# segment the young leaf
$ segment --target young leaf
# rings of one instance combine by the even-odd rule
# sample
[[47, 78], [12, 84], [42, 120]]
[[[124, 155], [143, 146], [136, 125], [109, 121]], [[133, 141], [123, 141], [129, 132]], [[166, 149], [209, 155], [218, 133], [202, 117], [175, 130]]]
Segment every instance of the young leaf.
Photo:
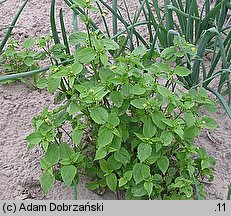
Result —
[[41, 133], [37, 131], [38, 132], [34, 132], [29, 135], [26, 137], [26, 141], [28, 142], [28, 149], [30, 150], [34, 148], [35, 146], [41, 142], [43, 137]]
[[61, 171], [61, 175], [64, 182], [67, 186], [71, 186], [72, 183], [74, 179], [77, 172], [77, 171], [76, 167], [72, 165], [67, 165], [69, 166], [62, 166]]
[[147, 51], [147, 49], [143, 46], [139, 46], [134, 50], [133, 49], [132, 53], [134, 56], [138, 56], [143, 57]]
[[106, 50], [115, 50], [119, 49], [119, 46], [116, 42], [111, 39], [107, 38], [103, 39], [102, 38], [101, 42], [104, 46]]
[[143, 143], [141, 143], [138, 147], [138, 157], [142, 163], [144, 161], [151, 155], [152, 149], [152, 148], [149, 144]]
[[161, 134], [161, 138], [163, 139], [164, 145], [165, 146], [166, 146], [170, 145], [174, 138], [174, 137], [170, 131], [163, 131]]
[[23, 43], [24, 48], [28, 49], [32, 47], [34, 44], [34, 39], [30, 37], [31, 38], [27, 38]]
[[153, 185], [155, 185], [151, 182], [145, 182], [144, 185], [144, 187], [147, 192], [149, 197], [151, 196], [153, 189]]
[[99, 188], [99, 183], [95, 182], [88, 182], [87, 185], [87, 189], [91, 190], [95, 190]]
[[156, 132], [156, 127], [151, 118], [149, 117], [144, 121], [143, 128], [143, 133], [145, 137], [149, 138], [153, 137]]
[[209, 129], [213, 129], [217, 128], [217, 124], [215, 120], [207, 116], [203, 116], [201, 119], [202, 124], [204, 128]]
[[31, 67], [32, 66], [34, 62], [34, 58], [30, 56], [26, 56], [24, 60], [24, 63], [29, 67]]
[[160, 94], [164, 97], [167, 98], [172, 94], [171, 91], [166, 88], [162, 86], [157, 86], [157, 89]]
[[104, 148], [99, 148], [96, 152], [95, 159], [93, 160], [99, 160], [106, 157], [107, 153], [107, 150]]
[[110, 173], [107, 177], [106, 175], [106, 182], [110, 190], [114, 191], [115, 192], [116, 192], [117, 182], [117, 178], [115, 174], [114, 173]]
[[138, 184], [142, 181], [149, 177], [150, 177], [150, 167], [147, 165], [139, 163], [136, 163], [133, 168], [133, 177], [136, 183], [137, 184]]
[[145, 98], [141, 98], [139, 99], [135, 99], [131, 101], [131, 105], [138, 109], [144, 109], [145, 107], [145, 105], [147, 101]]
[[80, 62], [85, 64], [89, 63], [95, 59], [96, 55], [96, 53], [94, 49], [92, 48], [80, 48], [76, 51], [75, 58], [76, 60]]
[[160, 157], [157, 161], [158, 166], [162, 173], [165, 174], [169, 166], [169, 159], [165, 156], [161, 156], [163, 157]]
[[113, 155], [109, 157], [111, 158], [108, 159], [108, 162], [112, 170], [119, 170], [121, 168], [122, 164], [122, 163], [117, 161]]
[[120, 92], [116, 91], [118, 92], [111, 92], [109, 96], [112, 101], [115, 105], [115, 106], [119, 108], [120, 107], [122, 106], [123, 102], [123, 98]]
[[99, 136], [98, 137], [97, 142], [100, 148], [105, 146], [111, 143], [113, 139], [114, 135], [110, 129], [106, 128], [105, 128], [99, 132]]
[[74, 129], [71, 134], [71, 136], [75, 145], [78, 146], [81, 142], [83, 134], [83, 130], [75, 129]]
[[45, 194], [46, 195], [50, 189], [51, 189], [55, 182], [55, 177], [49, 173], [47, 172], [46, 172], [42, 174], [40, 178], [40, 183]]
[[128, 152], [125, 148], [121, 148], [119, 151], [115, 152], [114, 156], [117, 161], [122, 163], [125, 164], [129, 163], [131, 158], [129, 153]]
[[108, 113], [106, 109], [102, 107], [98, 107], [94, 109], [91, 109], [90, 112], [90, 117], [98, 124], [105, 124], [107, 122], [108, 118]]
[[190, 70], [184, 67], [180, 66], [176, 66], [174, 69], [174, 74], [178, 75], [179, 76], [187, 76], [192, 72]]
[[99, 160], [100, 167], [102, 171], [107, 173], [108, 172], [110, 171], [110, 166], [108, 162], [104, 159], [100, 159], [102, 160]]
[[127, 184], [128, 181], [125, 179], [124, 178], [120, 178], [119, 181], [119, 187], [122, 187]]
[[119, 125], [120, 121], [121, 120], [117, 117], [116, 113], [110, 113], [108, 117], [108, 122], [111, 126], [115, 127]]
[[58, 163], [60, 158], [60, 153], [59, 146], [55, 144], [50, 144], [48, 147], [48, 148], [45, 154], [45, 160], [48, 162], [52, 165], [54, 165]]
[[72, 33], [69, 38], [69, 41], [71, 45], [78, 45], [76, 44], [84, 43], [87, 38], [87, 34], [84, 32], [74, 32], [76, 33]]

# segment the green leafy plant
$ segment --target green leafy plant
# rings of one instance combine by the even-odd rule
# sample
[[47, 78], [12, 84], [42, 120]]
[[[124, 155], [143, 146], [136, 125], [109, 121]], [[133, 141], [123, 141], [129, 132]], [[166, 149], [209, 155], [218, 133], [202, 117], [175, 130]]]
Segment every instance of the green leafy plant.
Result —
[[[32, 149], [37, 145], [41, 146], [44, 152], [44, 156], [41, 160], [41, 166], [43, 173], [40, 179], [43, 190], [46, 195], [56, 180], [62, 181], [68, 186], [77, 186], [80, 175], [88, 175], [91, 179], [87, 187], [92, 190], [104, 188], [108, 188], [114, 192], [121, 190], [125, 192], [127, 199], [200, 199], [205, 197], [205, 192], [200, 181], [204, 179], [212, 180], [215, 160], [206, 153], [205, 149], [194, 146], [194, 138], [199, 135], [202, 128], [212, 129], [216, 127], [216, 122], [207, 115], [200, 116], [200, 108], [203, 107], [209, 111], [216, 111], [216, 106], [209, 98], [206, 91], [203, 87], [187, 91], [183, 89], [183, 83], [176, 81], [176, 76], [183, 77], [187, 76], [192, 72], [184, 67], [171, 65], [163, 58], [169, 53], [165, 49], [161, 55], [156, 55], [149, 59], [149, 51], [141, 45], [132, 51], [125, 51], [119, 56], [113, 55], [121, 49], [116, 42], [89, 28], [87, 33], [79, 32], [73, 33], [70, 37], [69, 43], [73, 45], [82, 45], [75, 51], [73, 63], [64, 65], [51, 67], [49, 75], [45, 82], [49, 91], [56, 94], [55, 101], [60, 106], [53, 110], [45, 108], [41, 115], [33, 119], [34, 132], [27, 136], [28, 148]], [[193, 46], [186, 43], [185, 48], [190, 47], [191, 53]]]
[[[32, 51], [31, 48], [34, 44], [34, 40], [32, 38], [28, 38], [23, 44], [23, 49], [19, 48], [19, 46], [18, 41], [14, 40], [10, 41], [6, 49], [1, 56], [0, 63], [1, 64], [5, 74], [17, 73], [24, 72], [36, 69], [40, 68], [39, 67], [37, 60], [39, 60], [39, 57], [36, 52]], [[7, 83], [15, 81], [11, 80]]]
[[[228, 15], [230, 10], [230, 0], [218, 0], [212, 5], [209, 0], [206, 0], [201, 8], [197, 0], [184, 2], [176, 0], [166, 0], [162, 6], [158, 1], [138, 0], [138, 6], [133, 17], [125, 0], [122, 7], [118, 7], [117, 0], [113, 0], [111, 4], [102, 0], [86, 1], [64, 0], [69, 7], [73, 10], [73, 21], [75, 30], [78, 30], [78, 24], [77, 20], [87, 23], [87, 27], [105, 34], [120, 44], [120, 49], [117, 53], [118, 56], [126, 49], [134, 50], [138, 46], [142, 44], [149, 49], [149, 59], [153, 56], [156, 51], [160, 52], [162, 50], [173, 45], [174, 35], [178, 35], [185, 38], [186, 41], [196, 45], [197, 49], [196, 58], [192, 59], [184, 52], [187, 61], [181, 61], [181, 58], [176, 58], [176, 63], [181, 66], [184, 66], [193, 71], [190, 75], [183, 77], [180, 81], [184, 82], [184, 87], [188, 89], [203, 85], [205, 89], [215, 94], [223, 106], [227, 114], [231, 119], [230, 100], [231, 102], [230, 77], [230, 64], [231, 60], [230, 43], [231, 36], [230, 31], [230, 19]], [[56, 44], [62, 43], [57, 32], [55, 18], [55, 0], [52, 0], [50, 18], [53, 37]], [[61, 9], [59, 15], [62, 33], [63, 43], [65, 46], [69, 55], [69, 45], [67, 41], [66, 33], [62, 10]], [[91, 10], [101, 15], [105, 28], [101, 30], [91, 18]], [[46, 71], [51, 67], [20, 74], [22, 77]], [[109, 11], [113, 18], [113, 29], [111, 33], [106, 15]], [[144, 25], [148, 31], [148, 35], [145, 40], [140, 29]], [[0, 77], [0, 82], [20, 76], [8, 76]], [[119, 30], [118, 25], [123, 25], [124, 29]], [[126, 12], [125, 15], [121, 12], [122, 8]], [[207, 61], [207, 56], [211, 61]]]
[[[146, 0], [142, 1], [140, 0], [135, 3], [141, 4], [136, 11], [133, 20], [131, 14], [125, 0], [123, 7], [127, 15], [122, 15], [121, 9], [117, 5], [117, 0], [112, 1], [112, 6], [102, 0], [98, 0], [98, 6], [101, 12], [103, 20], [105, 20], [102, 11], [103, 6], [113, 15], [113, 37], [108, 30], [109, 26], [108, 22], [104, 22], [107, 35], [116, 40], [116, 42], [119, 36], [124, 35], [123, 42], [120, 52], [128, 46], [131, 51], [136, 48], [136, 44], [142, 44], [149, 49], [149, 57], [150, 59], [157, 48], [161, 50], [173, 45], [174, 38], [173, 34], [178, 34], [182, 37], [185, 36], [186, 41], [195, 44], [200, 48], [197, 51], [197, 57], [192, 61], [186, 61], [184, 62], [177, 60], [177, 64], [181, 65], [183, 64], [193, 72], [188, 76], [183, 78], [185, 86], [188, 89], [203, 84], [203, 87], [214, 94], [220, 101], [229, 117], [231, 118], [230, 101], [231, 101], [230, 78], [230, 64], [231, 60], [230, 43], [231, 38], [230, 29], [230, 20], [228, 15], [231, 7], [230, 0], [215, 1], [213, 7], [209, 0], [204, 2], [201, 10], [198, 1], [187, 1], [183, 4], [182, 1], [167, 0], [161, 5], [158, 1], [154, 0], [150, 1]], [[81, 16], [86, 16], [85, 11], [81, 8], [85, 5], [79, 5], [79, 7], [72, 7], [75, 13]], [[144, 39], [139, 28], [141, 26], [147, 26], [148, 34], [149, 41]], [[71, 0], [64, 0], [69, 6], [73, 5], [75, 1]], [[118, 32], [118, 23], [124, 26], [124, 30]], [[96, 27], [91, 19], [90, 25], [95, 28]], [[218, 84], [211, 84], [215, 79]], [[208, 55], [211, 61], [206, 61]], [[190, 56], [184, 56], [188, 59]], [[152, 33], [154, 29], [155, 34]]]

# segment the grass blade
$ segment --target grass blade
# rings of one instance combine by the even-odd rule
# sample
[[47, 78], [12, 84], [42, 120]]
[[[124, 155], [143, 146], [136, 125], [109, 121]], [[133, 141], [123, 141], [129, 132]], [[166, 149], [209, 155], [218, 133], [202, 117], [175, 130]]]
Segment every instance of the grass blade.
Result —
[[231, 120], [231, 110], [230, 108], [223, 97], [220, 93], [208, 87], [206, 89], [215, 95], [219, 100], [224, 109]]
[[3, 40], [0, 45], [0, 54], [3, 51], [4, 47], [6, 44], [15, 25], [17, 21], [23, 10], [28, 2], [28, 0], [25, 0], [24, 2], [15, 16], [5, 36], [3, 39]]
[[[114, 36], [118, 33], [117, 18], [114, 13], [112, 17], [113, 27], [113, 36]], [[117, 14], [117, 7], [118, 5], [117, 0], [112, 0], [112, 8]], [[115, 37], [114, 40], [117, 41], [117, 37]]]
[[[102, 9], [99, 4], [100, 3], [96, 2], [98, 8], [101, 14], [102, 18], [105, 28], [106, 32], [108, 37], [111, 38], [110, 32], [109, 29], [107, 22], [105, 18], [105, 16]], [[116, 39], [114, 40], [117, 40], [117, 37], [115, 37]]]
[[68, 41], [66, 32], [65, 25], [63, 17], [62, 7], [60, 10], [59, 18], [60, 16], [60, 22], [62, 34], [64, 44], [66, 48], [66, 54], [70, 55], [70, 50]]
[[60, 41], [57, 30], [56, 26], [55, 17], [55, 0], [51, 0], [51, 4], [50, 15], [50, 22], [51, 26], [52, 34], [55, 44], [59, 44], [60, 42]]
[[[99, 2], [105, 6], [113, 15], [115, 15], [118, 20], [126, 27], [130, 26], [129, 25], [123, 17], [121, 16], [112, 8], [105, 2], [103, 0], [99, 0]], [[143, 44], [145, 47], [149, 48], [149, 46], [142, 36], [134, 29], [134, 33], [139, 39]]]

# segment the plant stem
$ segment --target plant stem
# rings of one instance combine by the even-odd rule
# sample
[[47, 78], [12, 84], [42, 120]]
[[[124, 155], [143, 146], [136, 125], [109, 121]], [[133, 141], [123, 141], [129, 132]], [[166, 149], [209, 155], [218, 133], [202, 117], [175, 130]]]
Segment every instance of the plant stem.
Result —
[[78, 200], [78, 187], [77, 189], [78, 184], [79, 183], [75, 182], [74, 187], [74, 200]]

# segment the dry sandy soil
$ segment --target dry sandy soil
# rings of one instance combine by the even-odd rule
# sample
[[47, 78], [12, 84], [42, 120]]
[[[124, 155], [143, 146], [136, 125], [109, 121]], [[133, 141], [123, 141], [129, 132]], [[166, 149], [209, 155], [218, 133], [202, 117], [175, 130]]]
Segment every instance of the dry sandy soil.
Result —
[[[0, 86], [0, 199], [69, 199], [73, 199], [73, 193], [71, 188], [68, 188], [61, 184], [57, 183], [48, 196], [44, 198], [39, 183], [39, 177], [41, 172], [39, 162], [41, 156], [41, 152], [38, 148], [30, 152], [27, 151], [25, 138], [32, 130], [31, 119], [36, 115], [40, 113], [44, 106], [52, 104], [53, 96], [49, 95], [46, 91], [35, 90], [21, 83]], [[215, 172], [215, 180], [212, 184], [205, 183], [206, 189], [208, 193], [207, 199], [226, 199], [227, 195], [227, 187], [231, 181], [231, 122], [228, 117], [222, 115], [222, 109], [218, 109], [221, 111], [214, 115], [219, 125], [219, 127], [210, 133], [203, 131], [201, 137], [197, 139], [197, 144], [206, 148], [209, 154], [215, 157], [217, 162]], [[29, 36], [38, 36], [43, 34], [47, 34], [50, 30], [49, 23], [49, 16], [50, 0], [30, 0], [17, 24], [19, 27], [13, 31], [13, 35], [21, 40]], [[24, 0], [9, 0], [0, 7], [0, 26], [9, 24], [21, 4]], [[87, 190], [85, 186], [86, 179], [82, 179], [78, 187], [79, 199], [115, 199], [114, 195], [110, 193], [106, 193], [103, 197]], [[62, 0], [57, 1], [58, 9], [63, 6], [66, 24], [68, 32], [72, 32], [72, 13], [65, 5]], [[136, 7], [131, 0], [129, 0], [130, 9], [134, 11]], [[95, 17], [95, 18], [100, 25], [100, 18]], [[112, 22], [109, 16], [107, 21]], [[0, 31], [0, 40], [3, 35]]]

